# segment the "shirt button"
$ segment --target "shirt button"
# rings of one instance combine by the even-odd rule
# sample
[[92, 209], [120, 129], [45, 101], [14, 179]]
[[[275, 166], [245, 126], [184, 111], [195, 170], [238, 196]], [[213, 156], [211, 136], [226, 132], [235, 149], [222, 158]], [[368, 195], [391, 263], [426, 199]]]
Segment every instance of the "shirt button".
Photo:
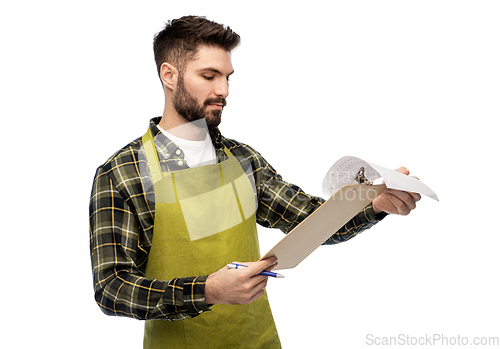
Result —
[[179, 155], [181, 154], [181, 152], [178, 148], [178, 150], [176, 150], [176, 154]]
[[170, 155], [171, 154], [167, 153], [165, 154], [166, 158], [170, 157]]
[[178, 166], [182, 166], [183, 165], [183, 161], [179, 160], [181, 161], [178, 161]]

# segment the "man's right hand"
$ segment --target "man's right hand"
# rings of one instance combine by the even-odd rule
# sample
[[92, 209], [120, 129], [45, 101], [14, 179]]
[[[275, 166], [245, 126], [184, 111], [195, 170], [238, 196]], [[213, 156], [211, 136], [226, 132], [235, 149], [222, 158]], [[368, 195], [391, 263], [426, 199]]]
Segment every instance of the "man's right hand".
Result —
[[266, 259], [255, 262], [249, 262], [241, 263], [249, 266], [245, 268], [235, 269], [231, 269], [225, 266], [214, 273], [208, 276], [205, 285], [205, 302], [207, 305], [212, 304], [249, 304], [264, 294], [264, 290], [267, 284], [268, 277], [263, 275], [258, 274], [265, 270], [269, 271], [273, 269], [277, 261], [277, 257], [271, 257]]

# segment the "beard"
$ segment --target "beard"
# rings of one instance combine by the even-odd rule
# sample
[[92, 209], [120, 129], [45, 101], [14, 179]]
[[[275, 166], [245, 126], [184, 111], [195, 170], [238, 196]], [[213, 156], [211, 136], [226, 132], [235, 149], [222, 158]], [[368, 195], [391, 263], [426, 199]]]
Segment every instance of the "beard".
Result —
[[224, 97], [214, 98], [210, 98], [204, 101], [202, 105], [199, 104], [197, 99], [187, 92], [185, 88], [182, 74], [179, 78], [177, 91], [173, 94], [173, 104], [175, 109], [179, 115], [189, 122], [192, 122], [204, 118], [209, 129], [215, 128], [221, 123], [221, 118], [222, 110], [207, 110], [208, 105], [214, 103], [222, 103], [223, 107], [226, 105], [226, 101]]

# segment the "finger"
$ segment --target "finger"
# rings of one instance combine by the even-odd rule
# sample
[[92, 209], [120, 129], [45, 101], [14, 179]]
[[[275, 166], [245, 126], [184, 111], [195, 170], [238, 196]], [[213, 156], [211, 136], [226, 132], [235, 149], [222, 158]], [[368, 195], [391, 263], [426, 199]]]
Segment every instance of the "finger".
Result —
[[274, 268], [277, 263], [277, 257], [273, 256], [268, 258], [257, 261], [258, 262], [251, 263], [251, 266], [257, 270], [258, 270], [257, 274], [264, 270], [271, 267], [272, 268]]
[[275, 263], [271, 265], [267, 268], [264, 270], [268, 271], [271, 271], [275, 268], [277, 267], [278, 263], [279, 262], [275, 262]]
[[[242, 290], [243, 291], [242, 296], [238, 304], [248, 304], [252, 302], [256, 299], [263, 295], [265, 291], [264, 291], [267, 284], [268, 276], [264, 276], [259, 282], [247, 284]], [[250, 281], [254, 281], [257, 277], [252, 277]]]
[[404, 201], [402, 200], [397, 196], [391, 193], [388, 196], [391, 202], [395, 207], [399, 215], [408, 215], [410, 211], [410, 210]]
[[409, 193], [413, 198], [415, 203], [421, 200], [421, 195], [417, 193], [409, 192]]
[[[254, 277], [259, 276], [262, 271], [266, 270], [271, 271], [277, 264], [277, 257], [271, 257], [264, 260], [260, 260], [256, 262], [245, 262], [241, 263], [233, 260], [232, 264], [239, 264], [243, 266], [243, 267], [236, 268], [234, 269], [226, 267], [227, 269], [236, 270], [241, 273], [241, 275], [247, 278], [251, 278]], [[258, 280], [254, 280], [254, 282], [258, 282]]]
[[263, 279], [258, 282], [255, 283], [254, 288], [253, 286], [254, 291], [257, 291], [266, 287], [269, 278], [270, 277], [261, 275], [262, 278]]
[[263, 289], [261, 290], [256, 293], [249, 299], [248, 303], [252, 303], [254, 301], [264, 295], [265, 291], [265, 289]]
[[410, 173], [410, 172], [406, 167], [402, 166], [397, 169], [395, 171], [405, 174], [405, 175], [409, 175]]
[[276, 256], [271, 256], [273, 257], [269, 257], [265, 259], [261, 259], [260, 261], [265, 261], [269, 263], [270, 264], [272, 264], [277, 263], [278, 259]]
[[410, 208], [410, 209], [414, 209], [416, 207], [415, 204], [417, 202], [421, 199], [421, 195], [419, 193], [409, 192], [397, 190], [392, 189], [391, 192], [404, 202], [407, 203]]
[[391, 190], [391, 194], [395, 196], [400, 200], [411, 210], [413, 210], [416, 206], [416, 200], [420, 195], [416, 193], [407, 192], [405, 191], [395, 190]]
[[267, 276], [265, 276], [263, 280], [255, 284], [255, 285], [252, 290], [252, 291], [254, 294], [259, 292], [264, 289], [267, 285], [267, 284], [269, 277]]
[[250, 278], [251, 283], [247, 285], [250, 287], [247, 289], [253, 293], [255, 293], [264, 288], [267, 286], [268, 278], [270, 277], [262, 275], [261, 275], [257, 275]]

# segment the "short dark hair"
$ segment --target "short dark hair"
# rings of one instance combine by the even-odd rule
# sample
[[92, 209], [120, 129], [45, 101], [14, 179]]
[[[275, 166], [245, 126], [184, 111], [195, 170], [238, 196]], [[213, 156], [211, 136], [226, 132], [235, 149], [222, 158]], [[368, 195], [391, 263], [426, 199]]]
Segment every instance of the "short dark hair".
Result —
[[154, 54], [158, 75], [160, 74], [162, 63], [167, 62], [175, 66], [179, 71], [183, 71], [187, 62], [193, 59], [198, 51], [200, 45], [214, 46], [222, 48], [229, 52], [233, 50], [240, 42], [240, 36], [229, 28], [200, 16], [186, 16], [178, 19], [171, 20], [167, 22], [163, 30], [159, 32], [155, 35], [153, 44]]

